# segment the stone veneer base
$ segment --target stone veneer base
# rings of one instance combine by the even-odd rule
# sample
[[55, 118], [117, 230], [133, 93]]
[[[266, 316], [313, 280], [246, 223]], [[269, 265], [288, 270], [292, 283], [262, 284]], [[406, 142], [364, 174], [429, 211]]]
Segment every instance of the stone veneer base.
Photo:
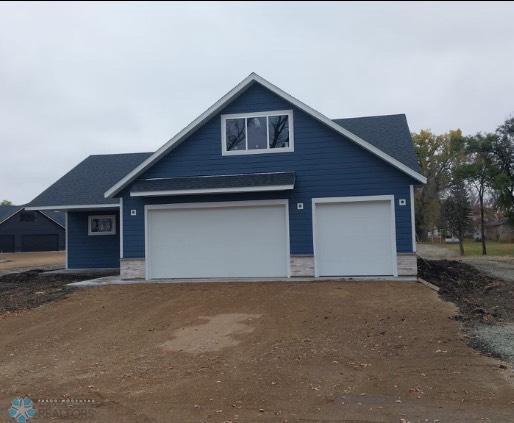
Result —
[[128, 259], [122, 258], [124, 259], [120, 259], [120, 276], [122, 280], [133, 279], [145, 279], [145, 258]]
[[[139, 258], [134, 259], [120, 259], [120, 275], [122, 280], [133, 279], [145, 279], [145, 259]], [[305, 255], [306, 256], [290, 256], [290, 273], [291, 277], [314, 277], [314, 257]], [[417, 261], [415, 253], [398, 253], [397, 258], [398, 276], [417, 276]]]

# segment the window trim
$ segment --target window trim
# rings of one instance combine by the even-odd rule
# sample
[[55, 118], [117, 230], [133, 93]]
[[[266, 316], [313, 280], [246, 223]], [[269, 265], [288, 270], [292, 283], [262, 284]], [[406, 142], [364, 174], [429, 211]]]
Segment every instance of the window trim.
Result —
[[[222, 156], [238, 155], [261, 154], [281, 153], [290, 152], [294, 152], [294, 131], [293, 110], [280, 110], [278, 111], [252, 112], [250, 113], [225, 114], [221, 115], [221, 129], [222, 151]], [[266, 117], [278, 116], [281, 115], [288, 115], [289, 143], [289, 147], [273, 148], [269, 148], [269, 119], [266, 119], [267, 135], [267, 149], [254, 149], [248, 150], [247, 147], [248, 142], [247, 119], [249, 118]], [[245, 117], [245, 150], [236, 150], [228, 151], [226, 148], [226, 121], [229, 119], [240, 119]]]
[[[116, 235], [116, 215], [112, 214], [106, 215], [98, 215], [94, 214], [96, 215], [89, 215], [88, 218], [88, 236], [92, 236]], [[96, 218], [108, 218], [112, 219], [112, 231], [106, 232], [92, 232], [91, 228], [92, 220]]]

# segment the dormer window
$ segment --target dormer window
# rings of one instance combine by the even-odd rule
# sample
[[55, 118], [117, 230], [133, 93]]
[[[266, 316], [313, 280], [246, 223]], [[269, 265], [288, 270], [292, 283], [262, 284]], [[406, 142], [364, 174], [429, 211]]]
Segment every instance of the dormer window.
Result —
[[240, 114], [222, 115], [222, 151], [223, 155], [255, 154], [262, 153], [289, 152], [294, 151], [293, 128], [293, 114], [291, 110], [286, 111], [278, 111]]

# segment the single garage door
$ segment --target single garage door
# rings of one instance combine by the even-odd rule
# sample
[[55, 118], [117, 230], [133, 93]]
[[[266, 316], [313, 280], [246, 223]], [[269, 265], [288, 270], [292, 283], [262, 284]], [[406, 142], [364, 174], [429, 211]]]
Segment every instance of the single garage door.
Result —
[[288, 277], [289, 261], [289, 244], [287, 203], [281, 202], [253, 203], [245, 205], [234, 203], [222, 203], [197, 205], [193, 204], [174, 206], [155, 206], [147, 208], [147, 278], [197, 278], [242, 277]]
[[396, 256], [394, 218], [391, 199], [381, 200], [357, 201], [353, 200], [341, 201], [326, 199], [321, 199], [314, 203], [315, 211], [314, 220], [315, 264], [317, 276], [365, 276], [394, 275]]
[[0, 235], [0, 253], [13, 252], [14, 252], [14, 235]]
[[36, 235], [22, 235], [22, 252], [47, 251], [58, 251], [58, 234], [38, 234]]

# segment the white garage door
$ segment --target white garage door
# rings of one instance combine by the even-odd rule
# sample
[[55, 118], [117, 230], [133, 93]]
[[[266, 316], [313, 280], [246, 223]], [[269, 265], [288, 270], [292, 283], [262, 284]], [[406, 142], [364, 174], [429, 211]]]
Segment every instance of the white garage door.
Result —
[[287, 204], [281, 201], [272, 203], [255, 202], [247, 205], [237, 205], [237, 203], [197, 204], [180, 205], [173, 208], [147, 208], [147, 278], [203, 278], [226, 277], [287, 277], [289, 266], [289, 245]]
[[396, 250], [395, 243], [394, 217], [390, 199], [382, 200], [358, 201], [354, 199], [346, 201], [328, 200], [315, 200], [314, 226], [315, 260], [316, 272], [317, 276], [352, 276], [395, 275]]

